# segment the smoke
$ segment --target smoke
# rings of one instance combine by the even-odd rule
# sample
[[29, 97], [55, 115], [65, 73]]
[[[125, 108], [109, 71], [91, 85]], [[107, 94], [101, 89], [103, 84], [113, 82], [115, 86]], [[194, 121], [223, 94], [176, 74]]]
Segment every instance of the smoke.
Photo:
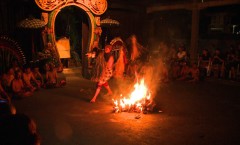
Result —
[[154, 59], [146, 63], [142, 64], [139, 65], [141, 65], [139, 71], [140, 72], [135, 72], [135, 75], [131, 77], [129, 76], [128, 76], [121, 78], [115, 78], [115, 97], [120, 97], [121, 93], [123, 96], [127, 96], [133, 91], [134, 87], [134, 83], [135, 85], [138, 81], [139, 84], [141, 80], [144, 79], [145, 84], [150, 92], [151, 92], [151, 98], [155, 97], [158, 90], [161, 85], [162, 80], [165, 79], [166, 71], [165, 65], [162, 60], [163, 59], [158, 58], [156, 59]]
[[153, 98], [154, 97], [155, 97], [158, 90], [161, 85], [162, 80], [166, 79], [165, 78], [166, 73], [166, 69], [164, 64], [162, 60], [163, 59], [158, 58], [153, 60], [152, 60], [146, 64], [142, 67], [142, 75], [138, 76], [141, 78], [139, 79], [144, 78], [146, 85], [151, 92]]
[[[152, 43], [152, 45], [140, 56], [147, 56], [145, 61], [133, 61], [133, 64], [128, 64], [125, 69], [126, 75], [125, 77], [120, 78], [116, 78], [116, 84], [117, 88], [116, 89], [117, 91], [116, 96], [118, 96], [121, 94], [129, 94], [134, 88], [134, 84], [141, 81], [143, 78], [148, 89], [151, 93], [152, 98], [155, 97], [158, 90], [161, 86], [162, 81], [163, 82], [167, 82], [169, 76], [168, 76], [170, 61], [175, 56], [176, 52], [174, 47], [170, 46], [170, 47], [164, 42], [155, 42], [157, 43]], [[129, 72], [130, 69], [130, 74]]]

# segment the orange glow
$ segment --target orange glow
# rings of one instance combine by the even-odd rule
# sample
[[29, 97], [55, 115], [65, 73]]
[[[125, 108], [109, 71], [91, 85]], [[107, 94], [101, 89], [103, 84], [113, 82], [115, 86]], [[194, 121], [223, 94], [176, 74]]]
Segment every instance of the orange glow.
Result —
[[141, 112], [143, 109], [145, 102], [150, 100], [151, 96], [151, 94], [146, 86], [144, 82], [144, 79], [141, 79], [140, 84], [138, 81], [134, 86], [134, 90], [127, 96], [129, 97], [122, 97], [122, 95], [121, 94], [121, 99], [117, 100], [113, 100], [115, 107], [114, 106], [115, 112], [128, 111], [132, 111]]

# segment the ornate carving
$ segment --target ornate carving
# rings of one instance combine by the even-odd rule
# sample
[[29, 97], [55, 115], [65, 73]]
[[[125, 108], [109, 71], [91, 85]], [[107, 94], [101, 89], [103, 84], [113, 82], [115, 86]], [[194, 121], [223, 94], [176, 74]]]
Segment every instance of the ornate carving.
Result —
[[107, 0], [35, 0], [36, 3], [42, 10], [47, 11], [52, 11], [60, 6], [67, 4], [72, 4], [83, 5], [89, 9], [90, 9], [91, 12], [97, 15], [101, 15], [102, 14], [106, 11], [107, 7]]
[[95, 17], [95, 22], [97, 26], [101, 26], [99, 25], [101, 24], [100, 17], [96, 16], [98, 17]]
[[46, 11], [52, 11], [59, 6], [66, 3], [68, 0], [35, 0], [36, 4], [42, 9]]
[[106, 0], [90, 0], [90, 5], [91, 7], [90, 8], [93, 12], [95, 14], [100, 14], [104, 13], [107, 7], [107, 3]]

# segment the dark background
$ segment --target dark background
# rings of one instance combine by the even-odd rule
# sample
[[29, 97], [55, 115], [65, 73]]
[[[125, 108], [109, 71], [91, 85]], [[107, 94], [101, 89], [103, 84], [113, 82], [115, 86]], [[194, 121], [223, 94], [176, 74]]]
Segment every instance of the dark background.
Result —
[[[161, 41], [163, 41], [169, 44], [182, 45], [182, 42], [188, 48], [190, 47], [191, 27], [191, 10], [183, 9], [161, 11], [149, 13], [146, 12], [147, 8], [156, 5], [169, 5], [188, 4], [194, 2], [191, 0], [171, 0], [170, 2], [167, 0], [113, 0], [108, 1], [108, 9], [101, 17], [101, 19], [109, 18], [117, 20], [120, 22], [120, 26], [109, 29], [103, 28], [103, 35], [107, 32], [109, 39], [119, 36], [125, 41], [131, 34], [136, 34], [140, 43], [146, 47], [153, 46]], [[239, 18], [240, 14], [239, 10], [240, 8], [240, 4], [221, 6], [207, 8], [200, 10], [199, 33], [199, 45], [200, 49], [204, 47], [210, 47], [213, 45], [223, 50], [227, 49], [230, 45], [237, 46], [239, 42], [239, 28], [240, 20]], [[31, 46], [31, 37], [34, 36], [35, 46], [37, 50], [41, 50], [43, 47], [41, 40], [41, 30], [24, 30], [17, 27], [17, 24], [22, 20], [31, 16], [39, 19], [42, 11], [39, 9], [34, 0], [14, 0], [10, 1], [6, 0], [1, 0], [0, 13], [0, 35], [5, 35], [9, 36], [17, 41], [25, 52], [26, 56], [31, 56], [29, 49]], [[225, 20], [220, 24], [225, 29], [222, 31], [211, 31], [210, 28], [212, 25], [214, 19], [218, 19], [220, 14], [224, 14], [226, 16], [222, 17]], [[81, 10], [76, 10], [73, 12], [80, 12], [79, 14], [69, 15], [75, 17], [75, 21], [82, 21], [81, 18], [82, 14]], [[66, 29], [64, 27], [61, 32], [60, 30], [57, 35], [63, 35], [60, 33], [66, 33]], [[234, 33], [232, 30], [233, 25], [237, 26]], [[207, 2], [206, 0], [202, 2]]]

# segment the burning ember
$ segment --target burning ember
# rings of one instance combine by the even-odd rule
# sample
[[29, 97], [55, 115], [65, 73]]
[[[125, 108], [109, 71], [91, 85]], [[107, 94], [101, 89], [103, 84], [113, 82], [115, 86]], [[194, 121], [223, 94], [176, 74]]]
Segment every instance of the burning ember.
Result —
[[136, 83], [134, 86], [134, 90], [127, 96], [129, 97], [123, 96], [121, 94], [121, 99], [117, 100], [113, 100], [115, 106], [114, 107], [114, 112], [118, 113], [119, 112], [139, 112], [147, 113], [148, 111], [152, 111], [155, 105], [152, 101], [151, 98], [151, 94], [147, 87], [146, 86], [144, 82], [144, 79], [141, 79], [141, 81]]

